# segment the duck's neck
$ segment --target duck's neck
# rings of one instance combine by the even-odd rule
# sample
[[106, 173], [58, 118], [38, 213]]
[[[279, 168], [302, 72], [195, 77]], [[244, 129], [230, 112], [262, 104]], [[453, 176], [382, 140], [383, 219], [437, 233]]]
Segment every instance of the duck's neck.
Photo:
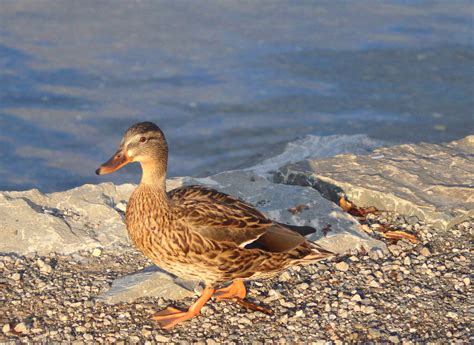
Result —
[[139, 188], [148, 190], [153, 192], [153, 193], [157, 199], [156, 201], [164, 205], [168, 204], [168, 195], [166, 192], [166, 166], [157, 162], [141, 162], [142, 170], [142, 177]]
[[150, 162], [145, 162], [141, 163], [142, 169], [142, 176], [140, 184], [141, 185], [154, 189], [158, 191], [162, 191], [166, 196], [166, 166], [157, 162], [152, 161]]

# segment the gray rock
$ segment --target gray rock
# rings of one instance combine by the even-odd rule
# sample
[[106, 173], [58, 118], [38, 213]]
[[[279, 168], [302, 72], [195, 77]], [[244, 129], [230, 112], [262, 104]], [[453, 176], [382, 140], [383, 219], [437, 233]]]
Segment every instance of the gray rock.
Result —
[[[91, 250], [98, 247], [107, 248], [129, 244], [128, 236], [123, 221], [123, 213], [114, 206], [127, 201], [135, 186], [131, 184], [116, 186], [110, 183], [96, 185], [86, 185], [62, 192], [44, 194], [35, 189], [22, 192], [0, 192], [0, 229], [2, 229], [2, 240], [0, 244], [0, 252], [12, 252], [24, 254], [33, 253], [44, 255], [54, 252], [68, 254], [81, 250]], [[175, 188], [181, 185], [180, 179], [169, 180], [169, 188]]]
[[141, 271], [121, 277], [115, 280], [109, 290], [97, 297], [97, 299], [109, 304], [115, 304], [121, 302], [130, 302], [141, 297], [165, 297], [170, 299], [177, 300], [194, 295], [194, 288], [197, 283], [185, 281], [175, 277], [155, 266], [151, 266]]
[[358, 206], [374, 206], [378, 209], [397, 212], [406, 216], [415, 216], [420, 219], [433, 224], [438, 229], [450, 228], [474, 215], [474, 136], [469, 136], [461, 140], [443, 144], [430, 144], [426, 143], [408, 144], [378, 149], [367, 155], [342, 155], [320, 160], [308, 160], [285, 166], [274, 176], [275, 181], [295, 185], [312, 186], [332, 201], [336, 201], [344, 195]]

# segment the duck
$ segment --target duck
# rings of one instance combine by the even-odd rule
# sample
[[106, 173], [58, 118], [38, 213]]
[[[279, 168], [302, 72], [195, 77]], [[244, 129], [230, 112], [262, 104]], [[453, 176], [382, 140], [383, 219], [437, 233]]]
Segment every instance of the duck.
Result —
[[218, 301], [233, 300], [250, 309], [270, 313], [271, 311], [247, 300], [246, 281], [269, 278], [292, 266], [310, 264], [336, 255], [319, 245], [306, 239], [304, 235], [314, 228], [282, 224], [270, 219], [252, 205], [240, 199], [211, 188], [199, 185], [184, 186], [167, 192], [166, 185], [168, 158], [168, 145], [163, 131], [153, 122], [141, 122], [133, 125], [126, 131], [116, 153], [96, 170], [96, 174], [101, 175], [112, 173], [132, 162], [137, 162], [141, 165], [142, 173], [140, 182], [130, 197], [125, 214], [126, 227], [132, 243], [157, 266], [180, 278], [202, 282], [204, 287], [199, 298], [184, 311], [170, 306], [150, 316], [164, 329], [169, 329], [198, 315], [202, 307], [212, 298]]

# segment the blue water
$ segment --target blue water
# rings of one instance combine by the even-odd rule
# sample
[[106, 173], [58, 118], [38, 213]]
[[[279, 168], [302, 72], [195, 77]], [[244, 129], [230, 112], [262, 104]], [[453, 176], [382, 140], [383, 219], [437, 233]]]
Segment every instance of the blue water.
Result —
[[262, 1], [244, 2], [216, 1], [80, 1], [0, 1], [0, 190], [36, 189], [53, 191], [101, 181], [138, 182], [138, 168], [132, 166], [115, 175], [96, 177], [93, 172], [115, 149], [125, 129], [135, 121], [150, 120], [157, 122], [167, 135], [170, 146], [170, 175], [203, 175], [250, 165], [289, 142], [309, 134], [320, 135], [361, 133], [391, 142], [448, 141], [474, 133], [473, 111], [474, 107], [474, 6], [472, 1]]

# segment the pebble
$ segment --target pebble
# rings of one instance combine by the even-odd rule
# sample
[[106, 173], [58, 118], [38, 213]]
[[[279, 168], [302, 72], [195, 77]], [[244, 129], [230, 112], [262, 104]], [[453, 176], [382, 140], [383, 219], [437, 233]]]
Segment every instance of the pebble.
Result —
[[141, 334], [145, 337], [149, 337], [152, 333], [153, 332], [149, 329], [146, 328], [142, 329]]
[[291, 278], [291, 274], [286, 270], [287, 271], [282, 272], [279, 277], [279, 279], [281, 282], [285, 282], [290, 280]]
[[67, 321], [69, 319], [68, 315], [62, 314], [61, 313], [58, 317], [60, 321]]
[[76, 328], [75, 326], [75, 331], [79, 333], [81, 333], [86, 332], [86, 328], [83, 326], [77, 326]]
[[19, 273], [15, 273], [11, 275], [10, 278], [15, 281], [19, 281], [21, 279], [21, 275]]
[[349, 266], [346, 262], [342, 261], [340, 262], [338, 262], [335, 266], [337, 270], [344, 272], [348, 271], [349, 267]]
[[137, 336], [130, 336], [128, 340], [131, 342], [129, 343], [138, 343], [140, 342], [140, 338]]
[[425, 257], [429, 257], [431, 254], [430, 250], [426, 247], [423, 247], [420, 251], [419, 253], [423, 256]]
[[95, 248], [92, 252], [92, 256], [97, 257], [98, 257], [102, 254], [102, 250], [99, 248]]
[[381, 334], [379, 330], [373, 328], [369, 328], [368, 333], [371, 338], [376, 339], [380, 338], [381, 336]]
[[167, 337], [162, 335], [156, 335], [155, 337], [155, 341], [161, 343], [167, 343], [171, 340]]
[[[462, 230], [459, 234], [434, 231], [429, 226], [419, 225], [416, 235], [424, 245], [418, 247], [401, 239], [396, 245], [386, 241], [391, 250], [380, 256], [361, 252], [340, 258], [347, 266], [347, 273], [337, 275], [336, 261], [324, 261], [304, 268], [290, 269], [273, 279], [251, 282], [249, 290], [249, 298], [274, 310], [274, 316], [244, 310], [231, 301], [220, 303], [210, 301], [199, 316], [170, 331], [162, 330], [149, 317], [154, 311], [162, 309], [171, 303], [181, 308], [190, 305], [192, 298], [176, 301], [163, 298], [145, 297], [137, 301], [107, 305], [93, 298], [107, 289], [116, 278], [141, 269], [149, 265], [148, 261], [136, 252], [127, 259], [125, 252], [102, 252], [99, 261], [92, 258], [92, 251], [83, 251], [74, 255], [54, 255], [43, 257], [0, 257], [0, 294], [6, 293], [1, 313], [6, 312], [1, 324], [0, 343], [66, 343], [71, 344], [106, 343], [123, 344], [186, 343], [191, 341], [197, 344], [212, 345], [223, 343], [239, 344], [248, 339], [258, 339], [255, 344], [276, 343], [309, 343], [322, 339], [339, 344], [343, 341], [363, 343], [411, 343], [421, 339], [427, 342], [469, 342], [469, 322], [465, 316], [474, 309], [468, 305], [470, 280], [469, 261], [469, 249], [463, 236], [468, 231]], [[36, 263], [39, 258], [52, 267], [53, 274], [46, 277]], [[9, 328], [25, 319], [26, 332], [20, 334]], [[394, 217], [385, 215], [388, 225], [395, 229], [403, 229]], [[430, 248], [430, 258], [426, 260], [420, 252], [423, 247]], [[20, 274], [21, 283], [17, 283], [10, 278], [14, 274]], [[373, 237], [382, 238], [376, 231]], [[267, 304], [265, 296], [272, 299]], [[72, 259], [79, 256], [83, 259]]]
[[115, 205], [115, 209], [124, 213], [126, 212], [127, 203], [123, 201], [120, 202]]
[[457, 319], [458, 317], [459, 316], [455, 313], [453, 312], [448, 312], [446, 315], [448, 318]]
[[380, 286], [380, 284], [375, 280], [373, 280], [369, 282], [369, 286], [375, 288], [379, 288]]
[[372, 306], [362, 306], [360, 310], [366, 314], [371, 314], [375, 312], [375, 308]]
[[298, 284], [297, 287], [296, 285], [297, 289], [302, 290], [307, 290], [309, 288], [309, 284], [305, 283], [300, 283], [302, 284]]
[[28, 328], [26, 326], [22, 321], [21, 323], [19, 323], [14, 327], [14, 331], [19, 333], [23, 333], [27, 332]]
[[251, 325], [252, 323], [253, 322], [246, 317], [242, 317], [238, 319], [238, 323]]
[[393, 244], [388, 246], [389, 251], [395, 256], [399, 256], [401, 252], [401, 247], [397, 245]]
[[11, 328], [10, 329], [10, 324], [6, 323], [8, 324], [5, 324], [2, 328], [2, 332], [6, 334], [6, 333], [10, 332]]
[[48, 274], [52, 272], [52, 268], [49, 264], [45, 263], [42, 259], [37, 259], [36, 262], [37, 265], [40, 270], [40, 272]]

